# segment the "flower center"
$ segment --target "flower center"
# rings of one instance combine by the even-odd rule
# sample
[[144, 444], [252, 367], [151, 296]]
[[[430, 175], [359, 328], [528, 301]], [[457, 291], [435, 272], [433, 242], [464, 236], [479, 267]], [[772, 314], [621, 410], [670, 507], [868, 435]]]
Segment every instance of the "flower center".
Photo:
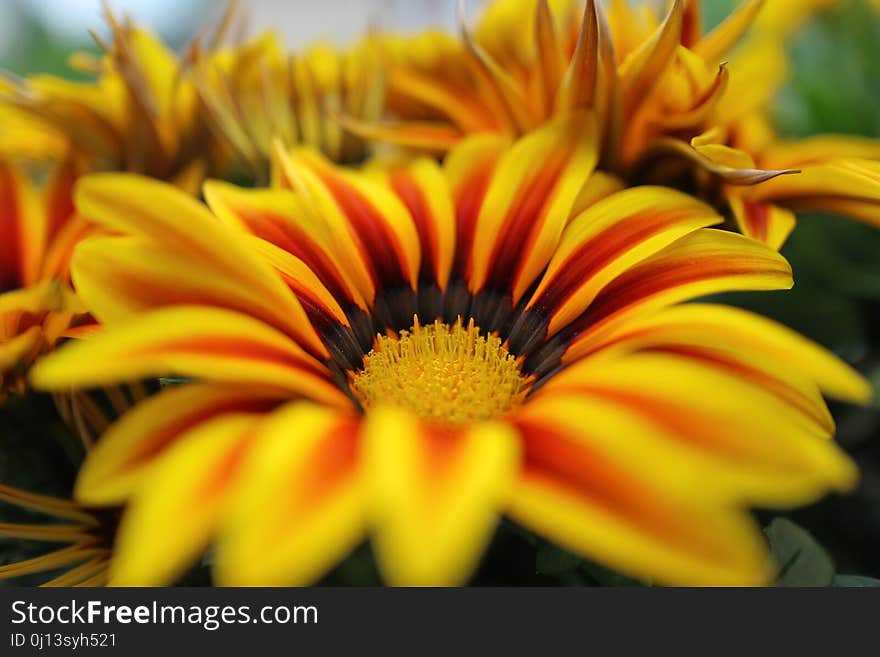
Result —
[[364, 369], [351, 376], [351, 387], [366, 409], [377, 403], [387, 403], [408, 409], [423, 417], [452, 424], [498, 417], [520, 403], [527, 391], [529, 381], [520, 371], [515, 358], [495, 335], [482, 336], [472, 319], [465, 328], [460, 320], [451, 326], [439, 321], [427, 326], [421, 326], [416, 319], [412, 330], [400, 332], [398, 337], [377, 336], [373, 350], [364, 357]]

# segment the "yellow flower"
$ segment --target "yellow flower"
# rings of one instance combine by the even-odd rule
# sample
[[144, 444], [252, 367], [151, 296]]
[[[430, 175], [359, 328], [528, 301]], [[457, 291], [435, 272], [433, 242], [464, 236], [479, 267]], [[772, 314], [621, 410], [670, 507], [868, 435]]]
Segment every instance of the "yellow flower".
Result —
[[[84, 169], [131, 171], [170, 181], [193, 193], [197, 190], [214, 157], [210, 131], [203, 118], [194, 86], [183, 78], [181, 65], [168, 47], [146, 29], [118, 22], [108, 9], [105, 14], [114, 40], [110, 43], [99, 42], [106, 55], [100, 60], [84, 53], [70, 57], [73, 67], [96, 76], [94, 81], [78, 82], [47, 75], [33, 75], [9, 89], [0, 89], [6, 112], [15, 110], [30, 117], [18, 142], [27, 144], [29, 140], [63, 139]], [[21, 154], [21, 148], [5, 152], [11, 155]], [[52, 157], [52, 150], [46, 149], [46, 155]]]
[[[388, 37], [384, 39], [389, 110], [397, 119], [385, 124], [346, 120], [346, 127], [363, 136], [443, 153], [466, 135], [485, 132], [520, 135], [577, 108], [593, 108], [599, 122], [602, 146], [599, 169], [630, 184], [659, 184], [694, 191], [732, 213], [745, 233], [779, 249], [794, 225], [793, 210], [812, 209], [835, 212], [880, 225], [880, 144], [875, 140], [825, 136], [790, 144], [777, 140], [767, 119], [773, 97], [787, 74], [782, 24], [792, 27], [829, 2], [773, 2], [746, 0], [711, 32], [704, 33], [698, 0], [675, 0], [663, 20], [648, 3], [632, 7], [624, 0], [612, 0], [606, 9], [596, 0], [494, 0], [472, 34], [463, 24], [461, 39], [431, 32], [412, 38]], [[757, 20], [755, 35], [742, 39]]]
[[113, 584], [159, 584], [171, 581], [212, 542], [215, 574], [222, 584], [304, 584], [314, 581], [369, 536], [384, 577], [392, 584], [455, 584], [471, 574], [501, 514], [570, 550], [641, 578], [667, 584], [761, 584], [773, 576], [763, 542], [745, 508], [796, 505], [853, 485], [857, 470], [829, 438], [835, 427], [820, 393], [862, 402], [872, 394], [865, 380], [820, 347], [769, 321], [730, 307], [680, 302], [721, 291], [782, 289], [792, 285], [789, 265], [777, 252], [743, 236], [710, 228], [723, 220], [711, 207], [679, 192], [650, 186], [597, 195], [591, 173], [599, 156], [596, 123], [589, 115], [578, 114], [551, 122], [513, 143], [491, 134], [463, 140], [440, 167], [430, 159], [357, 172], [336, 167], [312, 149], [277, 150], [276, 188], [248, 190], [213, 181], [204, 188], [210, 210], [167, 184], [125, 174], [96, 174], [80, 181], [76, 198], [79, 211], [118, 235], [81, 242], [72, 265], [77, 288], [105, 329], [47, 356], [31, 373], [35, 386], [54, 390], [173, 375], [186, 379], [141, 403], [108, 430], [90, 454], [77, 481], [78, 499], [88, 505], [126, 505], [109, 573]]
[[35, 359], [53, 347], [84, 309], [70, 287], [68, 266], [75, 244], [92, 230], [84, 220], [73, 213], [72, 186], [77, 176], [76, 166], [70, 160], [57, 166], [43, 189], [36, 190], [24, 172], [0, 159], [0, 403], [11, 392], [21, 392], [26, 384], [23, 376]]
[[361, 161], [366, 155], [364, 141], [345, 132], [334, 117], [341, 113], [367, 121], [377, 121], [382, 110], [383, 96], [379, 62], [375, 47], [368, 41], [343, 53], [323, 44], [314, 45], [300, 54], [288, 55], [273, 34], [269, 33], [241, 46], [204, 54], [197, 48], [193, 51], [191, 71], [212, 126], [224, 139], [257, 179], [267, 179], [273, 139], [279, 138], [288, 144], [305, 144], [320, 150], [334, 161], [343, 163]]

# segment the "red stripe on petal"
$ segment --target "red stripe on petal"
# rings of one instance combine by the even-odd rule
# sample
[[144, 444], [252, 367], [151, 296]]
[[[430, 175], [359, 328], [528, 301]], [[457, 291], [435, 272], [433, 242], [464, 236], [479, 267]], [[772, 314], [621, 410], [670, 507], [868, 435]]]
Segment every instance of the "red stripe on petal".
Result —
[[11, 171], [0, 162], [0, 293], [21, 287], [24, 283], [20, 217], [21, 209], [16, 180]]
[[339, 178], [322, 171], [316, 171], [352, 226], [352, 237], [365, 257], [365, 261], [373, 266], [368, 268], [375, 287], [400, 287], [409, 285], [404, 265], [406, 258], [398, 237], [388, 228], [387, 223], [380, 212], [352, 187]]
[[470, 172], [467, 180], [457, 191], [455, 199], [455, 209], [457, 230], [455, 256], [452, 270], [454, 279], [466, 279], [470, 274], [470, 257], [477, 221], [496, 163], [495, 159], [489, 159], [479, 167]]
[[295, 510], [298, 514], [319, 509], [322, 501], [326, 500], [339, 485], [354, 474], [361, 455], [360, 422], [357, 417], [341, 419], [317, 444], [311, 456], [309, 467], [304, 473], [306, 479], [291, 483], [300, 494], [293, 496], [287, 501], [295, 504]]
[[495, 289], [507, 289], [516, 278], [515, 273], [526, 260], [525, 254], [529, 252], [544, 223], [546, 210], [552, 201], [553, 191], [570, 157], [570, 152], [565, 151], [556, 155], [553, 159], [540, 168], [532, 179], [521, 180], [519, 196], [512, 205], [512, 212], [501, 228], [501, 233], [496, 240], [485, 287]]
[[594, 275], [635, 245], [659, 233], [668, 226], [684, 218], [695, 215], [692, 208], [683, 211], [660, 213], [654, 212], [632, 217], [594, 236], [583, 244], [568, 258], [556, 277], [546, 288], [534, 305], [538, 309], [550, 315]]
[[420, 244], [422, 258], [421, 261], [420, 278], [428, 279], [438, 283], [442, 282], [436, 280], [438, 237], [436, 230], [436, 221], [431, 215], [431, 209], [422, 191], [413, 179], [409, 172], [405, 170], [399, 170], [392, 173], [390, 179], [391, 187], [406, 206], [415, 222]]
[[277, 246], [305, 262], [319, 278], [331, 295], [341, 302], [353, 303], [341, 276], [335, 266], [321, 246], [317, 244], [307, 232], [286, 218], [267, 212], [250, 210], [243, 206], [234, 207], [237, 215], [246, 223], [253, 234]]
[[120, 465], [121, 469], [133, 469], [144, 465], [159, 454], [166, 448], [178, 437], [188, 430], [201, 424], [215, 417], [228, 413], [267, 413], [282, 402], [276, 399], [252, 398], [237, 398], [219, 397], [214, 404], [199, 408], [196, 412], [178, 419], [150, 435], [149, 439], [142, 441]]
[[829, 423], [829, 416], [818, 411], [814, 402], [785, 381], [719, 352], [692, 346], [678, 345], [666, 345], [650, 348], [650, 351], [672, 354], [700, 361], [728, 371], [742, 380], [749, 380], [761, 388], [770, 392], [780, 399], [798, 410], [830, 433], [834, 432], [834, 425]]
[[[523, 477], [539, 481], [544, 485], [583, 497], [592, 506], [598, 506], [630, 523], [640, 525], [652, 533], [677, 537], [677, 541], [685, 543], [698, 538], [688, 527], [689, 519], [680, 516], [660, 502], [657, 492], [643, 482], [631, 476], [617, 464], [582, 440], [576, 440], [554, 428], [521, 423], [524, 457]], [[692, 545], [693, 550], [698, 552], [698, 545]]]

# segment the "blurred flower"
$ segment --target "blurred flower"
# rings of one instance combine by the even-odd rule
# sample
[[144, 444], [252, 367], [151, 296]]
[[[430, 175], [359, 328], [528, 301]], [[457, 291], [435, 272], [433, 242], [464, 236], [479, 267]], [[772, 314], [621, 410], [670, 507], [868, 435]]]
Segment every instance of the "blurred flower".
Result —
[[[108, 9], [105, 14], [113, 36], [112, 43], [98, 42], [106, 54], [100, 60], [82, 52], [71, 57], [71, 65], [97, 77], [94, 81], [78, 82], [47, 75], [31, 76], [6, 89], [2, 97], [7, 105], [2, 111], [9, 112], [14, 108], [31, 119], [23, 123], [18, 142], [27, 144], [30, 139], [39, 141], [63, 139], [71, 154], [85, 170], [111, 170], [136, 172], [172, 182], [193, 193], [197, 190], [215, 155], [209, 130], [204, 121], [194, 86], [183, 79], [180, 64], [169, 48], [146, 29], [119, 22]], [[53, 149], [47, 148], [45, 155], [54, 156]], [[17, 150], [8, 150], [6, 155], [18, 155]]]
[[383, 107], [383, 93], [379, 60], [374, 46], [368, 41], [347, 51], [339, 51], [328, 45], [314, 45], [299, 54], [287, 55], [273, 34], [269, 33], [243, 45], [203, 54], [196, 43], [191, 53], [191, 72], [213, 127], [258, 180], [267, 180], [273, 139], [278, 138], [289, 144], [301, 143], [319, 149], [335, 162], [358, 162], [366, 156], [366, 145], [362, 140], [344, 131], [334, 116], [341, 113], [366, 121], [378, 121]]
[[25, 559], [0, 566], [0, 579], [18, 578], [27, 575], [53, 573], [41, 586], [104, 586], [108, 580], [108, 568], [119, 512], [107, 510], [90, 511], [71, 500], [36, 494], [0, 484], [0, 502], [53, 518], [54, 522], [38, 523], [0, 523], [0, 536], [31, 542], [64, 544], [64, 546], [37, 557]]
[[[411, 38], [387, 37], [383, 40], [387, 70], [389, 111], [398, 118], [387, 124], [346, 119], [346, 127], [360, 135], [438, 152], [446, 151], [466, 135], [484, 132], [519, 135], [577, 108], [593, 108], [602, 134], [601, 172], [621, 177], [628, 184], [653, 183], [693, 192], [733, 216], [744, 233], [779, 249], [794, 225], [793, 210], [812, 209], [835, 212], [880, 225], [880, 145], [876, 140], [826, 136], [794, 143], [779, 142], [769, 122], [772, 101], [786, 75], [785, 34], [818, 9], [834, 3], [746, 0], [711, 32], [704, 32], [698, 0], [675, 0], [663, 20], [648, 3], [632, 7], [624, 0], [611, 0], [606, 11], [599, 1], [498, 0], [490, 3], [473, 33], [462, 23], [461, 39], [431, 32]], [[757, 20], [752, 36], [743, 38]]]
[[77, 192], [77, 210], [120, 236], [90, 238], [79, 246], [72, 268], [77, 288], [105, 329], [44, 359], [31, 373], [36, 386], [55, 390], [174, 375], [189, 382], [167, 388], [138, 405], [108, 430], [89, 455], [77, 483], [78, 498], [88, 505], [129, 504], [120, 526], [109, 578], [115, 584], [158, 584], [171, 581], [212, 542], [216, 542], [215, 575], [224, 584], [301, 584], [314, 581], [370, 535], [385, 579], [394, 584], [460, 583], [472, 572], [501, 513], [569, 549], [640, 577], [671, 584], [760, 584], [771, 576], [764, 544], [744, 507], [797, 505], [854, 485], [856, 469], [830, 439], [835, 427], [820, 392], [861, 403], [871, 396], [869, 384], [835, 357], [779, 325], [733, 308], [680, 302], [722, 291], [783, 289], [792, 285], [790, 267], [777, 252], [737, 234], [707, 228], [723, 220], [711, 207], [679, 192], [652, 186], [595, 194], [590, 175], [599, 157], [598, 126], [587, 113], [554, 120], [515, 142], [490, 134], [463, 140], [440, 167], [430, 159], [353, 171], [336, 167], [313, 149], [276, 150], [276, 188], [248, 190], [213, 181], [204, 189], [210, 210], [169, 185], [128, 174], [97, 174], [82, 180]]
[[11, 392], [22, 392], [25, 385], [24, 374], [36, 358], [52, 348], [80, 314], [86, 312], [70, 287], [68, 265], [75, 244], [92, 230], [83, 219], [74, 214], [71, 190], [77, 175], [76, 166], [68, 160], [54, 170], [45, 186], [37, 190], [23, 172], [0, 159], [0, 403]]

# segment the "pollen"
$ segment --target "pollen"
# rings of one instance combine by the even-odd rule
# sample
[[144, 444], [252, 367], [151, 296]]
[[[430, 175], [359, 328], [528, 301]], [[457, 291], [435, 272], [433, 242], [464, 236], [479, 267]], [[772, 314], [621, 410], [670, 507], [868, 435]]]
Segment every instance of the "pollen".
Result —
[[483, 336], [472, 320], [465, 327], [459, 319], [453, 326], [438, 321], [422, 327], [416, 317], [412, 329], [392, 337], [378, 335], [373, 350], [364, 357], [364, 370], [351, 375], [351, 386], [366, 410], [380, 402], [408, 409], [423, 417], [447, 424], [456, 424], [499, 417], [518, 405], [527, 392], [529, 381], [521, 372], [514, 356], [509, 353], [496, 335]]

